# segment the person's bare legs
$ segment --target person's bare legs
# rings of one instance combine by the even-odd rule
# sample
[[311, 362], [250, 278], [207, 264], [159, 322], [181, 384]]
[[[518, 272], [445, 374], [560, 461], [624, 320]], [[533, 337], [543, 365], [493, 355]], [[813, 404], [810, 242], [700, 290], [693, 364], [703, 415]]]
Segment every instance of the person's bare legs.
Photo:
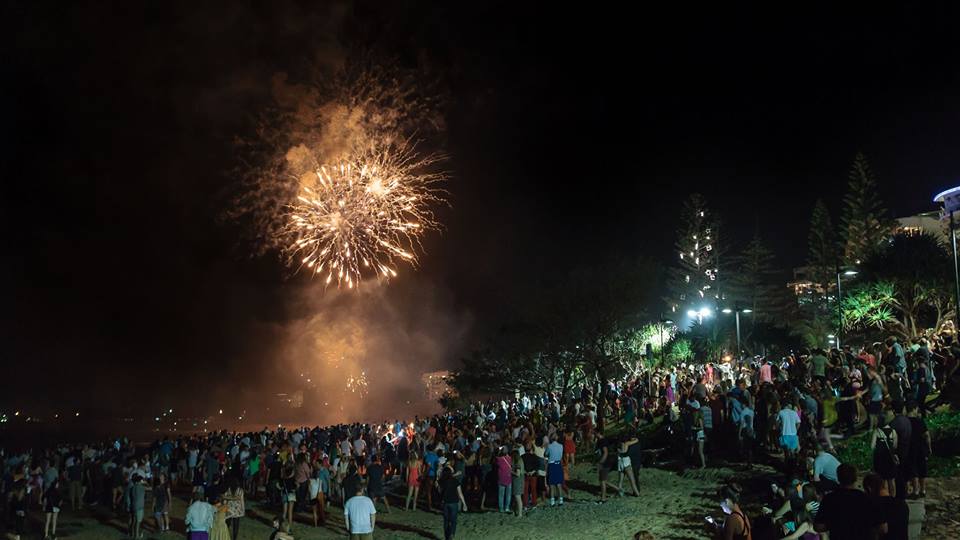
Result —
[[706, 462], [704, 452], [704, 441], [699, 439], [698, 444], [698, 450], [699, 456], [701, 463], [701, 468], [706, 468]]
[[522, 489], [521, 491], [521, 495], [515, 495], [514, 498], [517, 508], [517, 517], [522, 517], [523, 513], [523, 504]]
[[49, 538], [49, 529], [51, 521], [52, 515], [52, 513], [46, 513], [45, 519], [44, 532], [44, 539]]
[[626, 468], [625, 471], [630, 482], [633, 492], [636, 497], [640, 497], [638, 487], [632, 466]]
[[391, 513], [391, 509], [386, 495], [385, 493], [382, 497], [382, 499], [386, 509], [386, 513]]

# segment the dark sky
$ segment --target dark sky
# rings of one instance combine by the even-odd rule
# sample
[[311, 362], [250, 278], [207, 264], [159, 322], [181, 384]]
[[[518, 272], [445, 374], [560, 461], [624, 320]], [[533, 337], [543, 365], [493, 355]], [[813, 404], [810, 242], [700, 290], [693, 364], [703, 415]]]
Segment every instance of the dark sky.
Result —
[[4, 370], [0, 409], [46, 401], [73, 404], [93, 396], [134, 397], [151, 406], [192, 396], [234, 396], [237, 387], [264, 394], [262, 374], [285, 382], [287, 364], [270, 371], [294, 321], [309, 319], [335, 301], [302, 302], [316, 288], [286, 274], [274, 255], [250, 259], [238, 226], [219, 220], [236, 180], [236, 137], [249, 135], [255, 115], [269, 103], [271, 75], [286, 71], [294, 81], [329, 47], [366, 48], [397, 56], [399, 62], [429, 61], [449, 91], [446, 135], [452, 209], [441, 213], [447, 230], [428, 239], [421, 266], [371, 297], [341, 303], [383, 302], [410, 341], [448, 339], [450, 327], [458, 340], [411, 353], [427, 369], [448, 364], [481, 330], [496, 324], [544, 272], [558, 272], [596, 257], [647, 255], [669, 261], [680, 202], [692, 191], [701, 191], [726, 222], [727, 239], [742, 245], [758, 225], [787, 268], [804, 260], [808, 215], [819, 196], [837, 213], [852, 156], [862, 150], [875, 168], [883, 198], [895, 216], [931, 210], [931, 194], [960, 180], [960, 57], [953, 9], [927, 5], [846, 12], [797, 5], [791, 12], [737, 8], [620, 11], [587, 4], [531, 6], [405, 2], [340, 4], [239, 2], [215, 3], [97, 4], [4, 2], [3, 152], [2, 349]]

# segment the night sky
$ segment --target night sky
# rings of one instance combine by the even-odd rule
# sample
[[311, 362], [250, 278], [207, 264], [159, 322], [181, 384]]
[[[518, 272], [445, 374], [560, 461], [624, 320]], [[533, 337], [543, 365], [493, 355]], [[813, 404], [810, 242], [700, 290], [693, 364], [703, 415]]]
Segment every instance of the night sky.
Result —
[[[837, 217], [850, 163], [858, 150], [869, 158], [887, 206], [896, 217], [932, 210], [931, 195], [960, 181], [960, 56], [953, 8], [873, 6], [856, 14], [798, 5], [790, 12], [735, 9], [621, 12], [587, 4], [534, 6], [405, 2], [336, 4], [260, 2], [86, 5], [6, 2], [3, 9], [3, 143], [2, 366], [0, 409], [38, 404], [136, 412], [191, 399], [198, 409], [222, 399], [252, 403], [284, 386], [304, 359], [291, 343], [291, 328], [336, 311], [391, 331], [370, 355], [403, 348], [397, 358], [370, 360], [404, 364], [398, 378], [449, 365], [515, 308], [538, 278], [599, 258], [648, 256], [670, 261], [680, 202], [692, 191], [702, 192], [724, 221], [726, 237], [737, 249], [759, 228], [785, 269], [804, 261], [809, 214], [816, 198], [825, 198]], [[236, 184], [237, 138], [251, 134], [257, 114], [270, 104], [270, 77], [284, 71], [294, 82], [307, 76], [313, 59], [357, 47], [392, 55], [402, 64], [428, 63], [450, 94], [445, 112], [451, 210], [439, 210], [446, 230], [428, 237], [420, 268], [371, 293], [348, 298], [287, 274], [274, 253], [250, 258], [241, 224], [221, 220]], [[389, 406], [390, 388], [380, 385], [381, 400], [370, 411]]]

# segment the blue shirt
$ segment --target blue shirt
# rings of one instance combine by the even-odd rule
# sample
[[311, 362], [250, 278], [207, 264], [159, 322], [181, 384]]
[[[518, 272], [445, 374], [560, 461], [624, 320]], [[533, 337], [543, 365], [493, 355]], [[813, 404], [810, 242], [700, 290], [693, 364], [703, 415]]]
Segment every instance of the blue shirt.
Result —
[[840, 464], [836, 457], [826, 452], [820, 452], [814, 460], [814, 476], [820, 478], [825, 478], [838, 483], [837, 473], [837, 469]]
[[424, 461], [428, 466], [428, 477], [436, 477], [436, 468], [439, 458], [436, 453], [429, 449], [424, 456]]
[[556, 441], [550, 443], [547, 447], [545, 451], [545, 456], [549, 464], [550, 463], [560, 463], [562, 459], [563, 453], [563, 445]]

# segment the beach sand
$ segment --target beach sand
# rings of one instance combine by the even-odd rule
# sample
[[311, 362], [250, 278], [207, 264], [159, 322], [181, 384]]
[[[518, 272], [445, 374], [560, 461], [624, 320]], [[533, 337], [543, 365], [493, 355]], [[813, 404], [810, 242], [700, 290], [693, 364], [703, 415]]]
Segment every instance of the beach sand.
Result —
[[[584, 464], [575, 466], [570, 483], [573, 500], [558, 508], [540, 507], [521, 518], [489, 511], [460, 513], [456, 539], [552, 540], [577, 539], [628, 539], [641, 530], [650, 531], [656, 539], [707, 538], [702, 519], [708, 512], [719, 518], [715, 497], [717, 482], [714, 475], [681, 475], [660, 469], [642, 469], [639, 476], [640, 498], [629, 496], [612, 499], [604, 504], [596, 504], [599, 490], [595, 465]], [[388, 515], [378, 503], [376, 539], [443, 539], [442, 518], [438, 512], [392, 510]], [[100, 508], [81, 512], [63, 511], [58, 529], [58, 538], [77, 540], [96, 540], [126, 537], [125, 518]], [[291, 532], [297, 540], [344, 538], [342, 509], [333, 506], [326, 525], [314, 529], [310, 514], [298, 514]], [[240, 540], [267, 540], [271, 532], [270, 521], [278, 510], [248, 501], [248, 511], [240, 526]], [[183, 518], [187, 504], [184, 494], [175, 494], [172, 515], [173, 532], [154, 533], [152, 516], [147, 516], [145, 539], [183, 538]], [[43, 515], [34, 512], [28, 536], [39, 537], [43, 526], [37, 520]], [[471, 502], [471, 509], [476, 509], [479, 502]], [[610, 477], [615, 480], [618, 475], [615, 471]]]

